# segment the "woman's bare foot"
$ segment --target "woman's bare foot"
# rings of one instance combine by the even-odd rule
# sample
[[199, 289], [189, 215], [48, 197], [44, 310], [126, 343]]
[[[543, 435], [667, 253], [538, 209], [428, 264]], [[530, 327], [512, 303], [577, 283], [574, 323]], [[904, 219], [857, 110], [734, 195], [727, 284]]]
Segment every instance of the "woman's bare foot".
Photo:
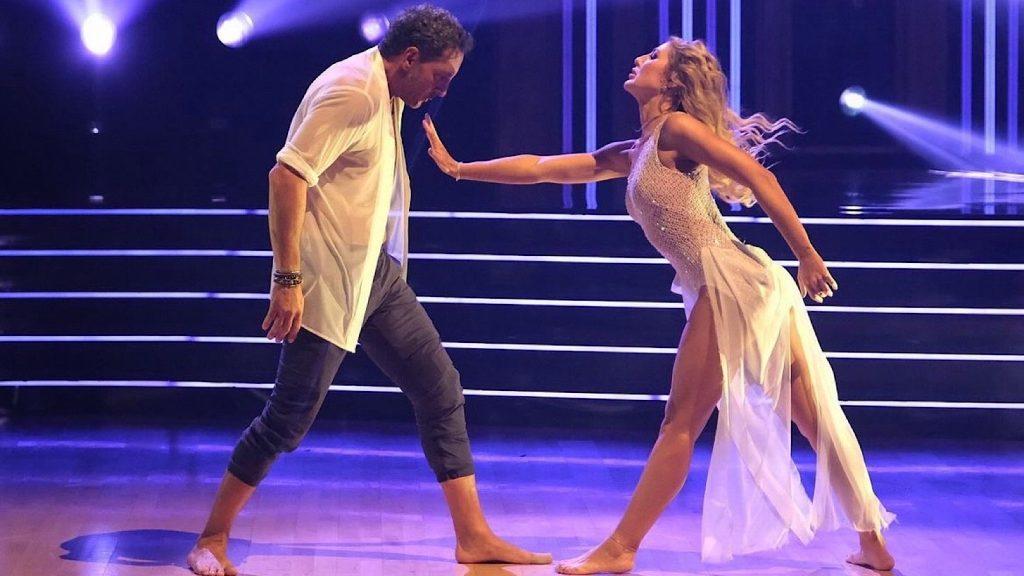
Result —
[[848, 563], [864, 567], [881, 572], [891, 571], [895, 566], [895, 560], [886, 547], [885, 541], [881, 534], [877, 532], [860, 532], [860, 550], [846, 559]]
[[636, 550], [629, 548], [610, 537], [597, 547], [578, 557], [560, 562], [556, 567], [557, 572], [563, 574], [588, 574], [609, 573], [618, 574], [630, 572], [635, 566]]
[[218, 535], [202, 536], [187, 557], [188, 567], [196, 574], [202, 576], [237, 576], [238, 570], [227, 557], [227, 547], [228, 537], [224, 534], [216, 534]]
[[549, 564], [553, 561], [551, 554], [529, 552], [506, 541], [491, 532], [477, 536], [467, 536], [458, 541], [455, 553], [456, 561], [461, 564], [470, 564], [491, 563], [537, 565]]

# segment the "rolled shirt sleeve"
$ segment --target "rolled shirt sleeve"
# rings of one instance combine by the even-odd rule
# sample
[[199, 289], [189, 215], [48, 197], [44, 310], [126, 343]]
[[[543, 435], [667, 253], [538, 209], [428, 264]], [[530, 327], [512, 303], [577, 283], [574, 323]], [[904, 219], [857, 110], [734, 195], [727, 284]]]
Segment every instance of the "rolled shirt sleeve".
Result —
[[364, 135], [373, 113], [371, 100], [366, 92], [354, 87], [343, 86], [326, 90], [314, 100], [291, 137], [276, 155], [277, 161], [289, 167], [303, 177], [309, 187], [316, 186], [321, 174]]

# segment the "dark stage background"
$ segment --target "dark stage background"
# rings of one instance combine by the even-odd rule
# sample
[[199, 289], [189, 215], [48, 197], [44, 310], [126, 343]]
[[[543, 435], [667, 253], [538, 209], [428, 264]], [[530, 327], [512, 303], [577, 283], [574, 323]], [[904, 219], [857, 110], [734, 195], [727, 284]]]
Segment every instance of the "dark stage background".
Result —
[[[218, 18], [233, 7], [233, 2], [152, 2], [120, 33], [111, 56], [99, 62], [83, 50], [76, 31], [59, 14], [53, 2], [8, 2], [2, 14], [2, 64], [3, 154], [9, 164], [6, 203], [31, 206], [80, 204], [92, 193], [104, 194], [110, 206], [196, 206], [221, 197], [230, 205], [249, 207], [265, 205], [265, 175], [307, 84], [328, 65], [369, 46], [359, 33], [358, 13], [346, 18], [343, 2], [328, 22], [257, 39], [237, 51], [222, 46], [213, 32]], [[858, 83], [876, 97], [953, 119], [959, 112], [959, 4], [950, 1], [815, 1], [766, 0], [743, 3], [743, 111], [791, 117], [808, 131], [790, 142], [809, 159], [785, 163], [820, 167], [823, 154], [832, 166], [853, 167], [866, 158], [902, 165], [913, 158], [867, 121], [843, 115], [836, 103], [842, 89]], [[458, 13], [479, 41], [445, 99], [434, 106], [447, 144], [462, 159], [525, 152], [561, 152], [562, 102], [562, 1], [532, 0], [522, 9], [508, 8], [505, 2], [483, 1]], [[658, 2], [617, 0], [598, 3], [598, 142], [629, 138], [637, 127], [635, 101], [620, 88], [635, 58], [658, 44]], [[495, 189], [483, 199], [464, 186], [456, 193], [420, 155], [419, 113], [410, 111], [405, 125], [418, 208], [460, 208], [477, 202], [511, 208], [560, 208], [560, 197], [536, 190], [509, 195]], [[576, 20], [576, 145], [583, 149], [583, 19], [581, 2]], [[719, 54], [728, 66], [727, 19], [719, 18]], [[621, 208], [621, 183], [607, 185], [619, 192], [606, 204], [610, 211]], [[696, 2], [697, 32], [703, 28], [703, 3]], [[679, 33], [673, 11], [670, 30]], [[102, 133], [90, 133], [95, 122]]]

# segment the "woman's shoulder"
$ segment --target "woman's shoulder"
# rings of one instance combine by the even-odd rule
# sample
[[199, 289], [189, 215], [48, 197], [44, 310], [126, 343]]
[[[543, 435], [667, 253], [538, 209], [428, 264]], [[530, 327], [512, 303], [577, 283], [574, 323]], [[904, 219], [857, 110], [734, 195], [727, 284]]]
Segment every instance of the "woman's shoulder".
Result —
[[687, 141], [705, 136], [714, 134], [707, 125], [695, 117], [685, 112], [680, 111], [676, 111], [668, 114], [661, 129], [663, 138], [680, 139]]
[[697, 151], [701, 146], [697, 144], [709, 135], [713, 135], [703, 122], [689, 114], [679, 111], [670, 113], [663, 123], [658, 141], [658, 148], [660, 153], [668, 153], [677, 170], [684, 173], [693, 173], [701, 164], [694, 159]]

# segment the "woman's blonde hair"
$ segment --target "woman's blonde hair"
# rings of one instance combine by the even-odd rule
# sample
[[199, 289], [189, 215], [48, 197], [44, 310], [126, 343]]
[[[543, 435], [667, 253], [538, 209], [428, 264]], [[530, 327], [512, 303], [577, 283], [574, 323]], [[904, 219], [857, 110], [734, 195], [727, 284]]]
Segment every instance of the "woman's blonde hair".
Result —
[[[759, 161], [768, 155], [767, 145], [775, 143], [785, 147], [779, 140], [780, 136], [790, 131], [800, 132], [799, 127], [785, 117], [774, 122], [760, 112], [744, 118], [729, 107], [727, 81], [718, 60], [701, 40], [689, 41], [674, 36], [669, 39], [670, 52], [665, 93], [671, 100], [674, 109], [685, 112], [706, 124], [721, 137], [731, 142]], [[718, 197], [727, 202], [751, 206], [756, 202], [752, 190], [713, 170], [709, 170], [711, 185]]]

